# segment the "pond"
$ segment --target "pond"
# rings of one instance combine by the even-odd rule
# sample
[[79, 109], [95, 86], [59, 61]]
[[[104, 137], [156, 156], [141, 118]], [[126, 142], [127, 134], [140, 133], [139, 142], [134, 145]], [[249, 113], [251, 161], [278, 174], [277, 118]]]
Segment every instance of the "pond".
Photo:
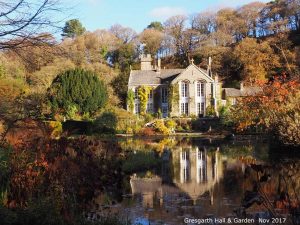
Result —
[[[127, 153], [126, 159], [122, 166], [124, 174], [123, 189], [120, 193], [119, 202], [108, 208], [109, 212], [114, 212], [127, 218], [134, 224], [168, 224], [172, 225], [183, 224], [196, 224], [186, 219], [198, 219], [198, 224], [219, 224], [232, 220], [234, 224], [247, 224], [241, 218], [249, 218], [248, 223], [255, 224], [261, 219], [266, 219], [266, 221], [260, 220], [261, 224], [298, 224], [299, 211], [298, 202], [298, 196], [300, 192], [300, 161], [295, 155], [277, 153], [270, 144], [263, 140], [252, 140], [240, 138], [239, 140], [231, 141], [197, 138], [183, 138], [172, 138], [140, 139], [122, 139], [118, 141], [121, 146]], [[94, 199], [94, 204], [101, 205], [101, 198]], [[97, 208], [94, 208], [94, 213], [97, 213]], [[270, 223], [266, 222], [270, 218]]]

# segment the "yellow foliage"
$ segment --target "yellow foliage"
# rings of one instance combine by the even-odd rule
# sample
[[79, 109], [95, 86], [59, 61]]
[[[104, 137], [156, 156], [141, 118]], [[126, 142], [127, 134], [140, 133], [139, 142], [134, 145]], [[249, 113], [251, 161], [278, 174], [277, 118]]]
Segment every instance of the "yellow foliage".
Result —
[[58, 121], [51, 121], [48, 123], [49, 125], [51, 136], [52, 138], [56, 138], [60, 136], [62, 133], [63, 132], [62, 123]]

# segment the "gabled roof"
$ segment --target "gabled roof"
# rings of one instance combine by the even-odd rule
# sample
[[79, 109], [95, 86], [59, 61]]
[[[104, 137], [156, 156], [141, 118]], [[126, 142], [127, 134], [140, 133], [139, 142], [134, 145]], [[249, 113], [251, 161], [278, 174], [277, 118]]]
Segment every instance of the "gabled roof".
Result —
[[194, 64], [192, 64], [194, 63], [190, 64], [187, 68], [183, 70], [179, 76], [178, 76], [171, 82], [175, 83], [179, 78], [180, 80], [180, 76], [181, 75], [185, 73], [183, 72], [187, 71], [192, 68], [193, 70], [193, 68], [200, 72], [205, 78], [205, 80], [212, 82], [214, 81], [213, 78], [208, 75], [207, 71], [204, 70], [200, 68]]
[[159, 71], [161, 72], [157, 72], [154, 70], [145, 71], [143, 70], [132, 70], [130, 74], [128, 86], [150, 85], [158, 85], [163, 83], [167, 81], [170, 81], [176, 78], [179, 74], [185, 70], [186, 69], [163, 69]]
[[177, 78], [179, 78], [181, 74], [184, 74], [184, 72], [192, 68], [192, 69], [196, 69], [198, 71], [204, 76], [207, 81], [213, 81], [212, 77], [209, 76], [206, 71], [200, 68], [193, 64], [190, 64], [187, 68], [183, 69], [162, 69], [158, 72], [155, 70], [132, 70], [130, 74], [128, 85], [129, 87], [133, 86], [148, 85], [159, 85], [161, 84], [175, 82]]

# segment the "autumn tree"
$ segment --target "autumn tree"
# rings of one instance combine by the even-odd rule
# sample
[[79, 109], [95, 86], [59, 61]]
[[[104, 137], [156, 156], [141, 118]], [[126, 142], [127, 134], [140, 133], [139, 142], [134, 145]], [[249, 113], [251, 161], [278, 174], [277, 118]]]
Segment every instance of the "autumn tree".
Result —
[[26, 118], [30, 118], [37, 119], [41, 118], [42, 110], [42, 99], [38, 96], [31, 93], [28, 85], [22, 80], [15, 79], [9, 78], [0, 78], [0, 123], [4, 127], [0, 131], [0, 147], [4, 143], [5, 137], [8, 131], [13, 127], [14, 127], [15, 123]]
[[145, 52], [154, 56], [156, 55], [161, 47], [161, 46], [163, 39], [163, 34], [161, 31], [154, 29], [145, 29], [139, 36], [140, 41], [144, 46], [144, 50]]
[[120, 40], [125, 44], [127, 44], [131, 42], [135, 39], [137, 35], [135, 31], [132, 28], [128, 27], [124, 27], [119, 24], [115, 24], [109, 29], [112, 34], [113, 34]]
[[[296, 52], [297, 52], [293, 45], [293, 43], [289, 40], [288, 35], [287, 33], [280, 33], [275, 36], [270, 37], [267, 42], [268, 42], [270, 46], [274, 49], [274, 51], [278, 56], [280, 64], [280, 72], [285, 72], [289, 75], [293, 77], [299, 76], [300, 73], [299, 68], [297, 65]], [[284, 40], [286, 41], [281, 41]]]
[[62, 49], [60, 49], [57, 45], [57, 43], [54, 37], [50, 34], [44, 33], [46, 34], [40, 34], [40, 36], [44, 35], [44, 42], [40, 43], [37, 45], [33, 45], [29, 44], [20, 48], [15, 48], [6, 52], [7, 55], [10, 55], [14, 57], [19, 59], [23, 64], [25, 66], [26, 70], [28, 73], [32, 73], [36, 71], [41, 69], [44, 65], [45, 66], [54, 61], [55, 58], [61, 56], [63, 53]]
[[266, 83], [260, 83], [262, 91], [258, 96], [251, 96], [241, 99], [235, 107], [233, 107], [228, 115], [236, 127], [237, 131], [242, 132], [250, 128], [259, 128], [263, 131], [270, 132], [279, 138], [281, 142], [295, 146], [300, 145], [300, 135], [299, 131], [300, 125], [299, 121], [300, 111], [299, 99], [300, 95], [300, 88], [299, 81], [295, 80], [285, 80], [285, 76], [279, 78], [275, 78], [272, 82]]
[[186, 16], [174, 16], [170, 18], [164, 23], [164, 27], [169, 39], [170, 39], [171, 47], [176, 55], [180, 56], [181, 54], [183, 37], [183, 33], [185, 29]]
[[259, 43], [256, 39], [250, 38], [246, 38], [236, 46], [233, 53], [236, 58], [238, 67], [241, 72], [241, 78], [245, 81], [251, 83], [260, 80], [266, 80], [279, 65], [278, 56], [274, 52], [267, 42], [263, 42]]
[[262, 10], [265, 6], [265, 4], [260, 2], [253, 2], [248, 4], [247, 4], [238, 9], [237, 14], [244, 22], [245, 27], [246, 25], [247, 31], [247, 37], [258, 37], [262, 35], [262, 33], [259, 21], [261, 20], [261, 12]]

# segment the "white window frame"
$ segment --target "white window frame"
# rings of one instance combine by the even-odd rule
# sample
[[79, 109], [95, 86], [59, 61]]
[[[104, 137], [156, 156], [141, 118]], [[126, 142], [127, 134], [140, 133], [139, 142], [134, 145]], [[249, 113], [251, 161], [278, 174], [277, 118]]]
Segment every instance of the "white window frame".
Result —
[[188, 85], [189, 87], [188, 82], [184, 81], [182, 82], [181, 83], [181, 96], [182, 98], [186, 98], [189, 96], [188, 89]]

